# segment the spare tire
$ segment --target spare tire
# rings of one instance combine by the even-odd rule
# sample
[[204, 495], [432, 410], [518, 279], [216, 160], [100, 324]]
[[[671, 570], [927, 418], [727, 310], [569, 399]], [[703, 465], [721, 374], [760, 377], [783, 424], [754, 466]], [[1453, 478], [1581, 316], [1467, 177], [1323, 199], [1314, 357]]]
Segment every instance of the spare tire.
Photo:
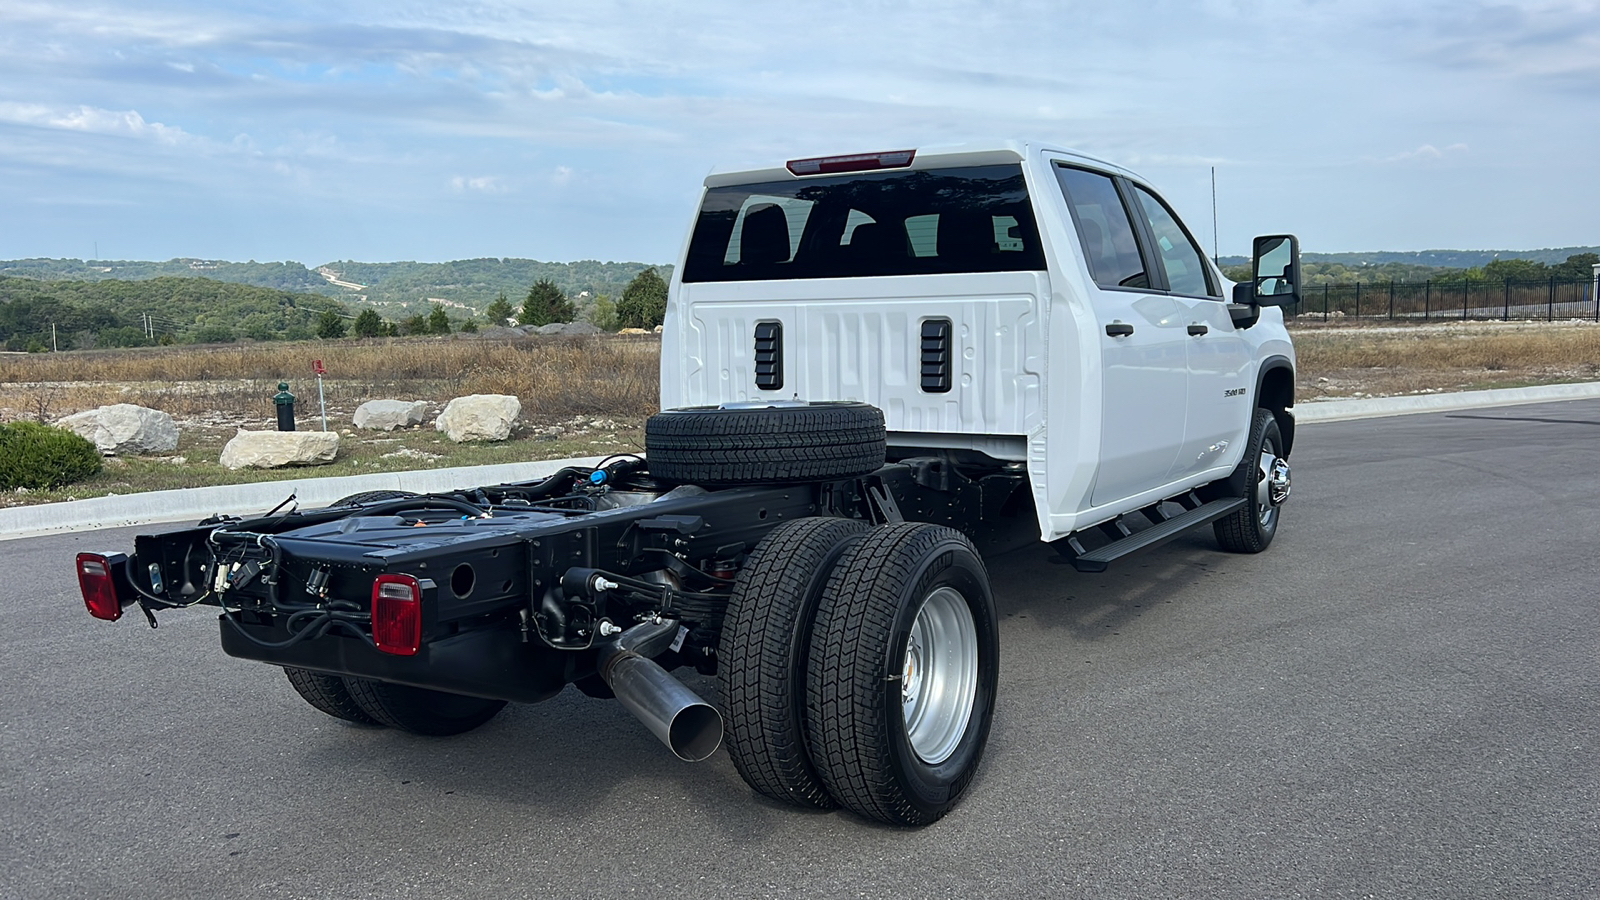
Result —
[[647, 465], [651, 475], [664, 481], [717, 486], [791, 483], [858, 477], [878, 470], [885, 462], [885, 426], [882, 411], [866, 403], [777, 401], [770, 404], [738, 404], [665, 410], [646, 422]]

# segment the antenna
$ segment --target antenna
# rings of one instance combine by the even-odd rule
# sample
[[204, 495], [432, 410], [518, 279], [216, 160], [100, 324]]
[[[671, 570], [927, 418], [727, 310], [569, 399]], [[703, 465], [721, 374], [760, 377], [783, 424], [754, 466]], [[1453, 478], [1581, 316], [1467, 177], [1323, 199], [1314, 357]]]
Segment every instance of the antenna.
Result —
[[1213, 257], [1214, 263], [1220, 267], [1220, 256], [1218, 246], [1217, 209], [1216, 174], [1216, 168], [1212, 165], [1211, 170], [1212, 204], [1213, 208]]

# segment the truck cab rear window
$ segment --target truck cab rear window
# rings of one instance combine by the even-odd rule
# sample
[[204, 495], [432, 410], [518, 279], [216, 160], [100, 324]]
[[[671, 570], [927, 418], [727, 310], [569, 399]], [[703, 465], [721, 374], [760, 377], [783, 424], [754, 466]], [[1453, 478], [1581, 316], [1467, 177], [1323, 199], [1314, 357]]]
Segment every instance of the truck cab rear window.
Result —
[[719, 187], [708, 190], [695, 226], [683, 273], [685, 283], [1036, 270], [1046, 267], [1020, 165], [1002, 165], [932, 170], [861, 173], [834, 177]]

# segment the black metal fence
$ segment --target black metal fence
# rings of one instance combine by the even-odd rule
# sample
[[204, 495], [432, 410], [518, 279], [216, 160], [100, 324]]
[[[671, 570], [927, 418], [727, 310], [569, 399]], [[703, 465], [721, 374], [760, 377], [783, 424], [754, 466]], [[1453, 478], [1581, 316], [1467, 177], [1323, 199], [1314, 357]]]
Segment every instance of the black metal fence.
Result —
[[1600, 322], [1600, 302], [1594, 295], [1591, 280], [1549, 280], [1541, 281], [1508, 281], [1390, 282], [1308, 285], [1300, 303], [1284, 308], [1285, 314], [1302, 318], [1336, 320], [1349, 318], [1405, 320], [1452, 319], [1552, 319], [1591, 318]]

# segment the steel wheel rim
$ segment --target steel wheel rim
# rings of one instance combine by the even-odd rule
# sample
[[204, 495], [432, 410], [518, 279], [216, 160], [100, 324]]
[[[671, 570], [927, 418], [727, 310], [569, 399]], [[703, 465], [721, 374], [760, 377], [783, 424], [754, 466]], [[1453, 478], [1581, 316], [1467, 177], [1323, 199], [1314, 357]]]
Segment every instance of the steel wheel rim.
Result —
[[978, 638], [975, 622], [964, 596], [952, 587], [940, 587], [929, 594], [919, 609], [907, 642], [900, 678], [903, 722], [910, 747], [925, 764], [937, 765], [952, 756], [966, 731], [976, 699], [978, 678]]

